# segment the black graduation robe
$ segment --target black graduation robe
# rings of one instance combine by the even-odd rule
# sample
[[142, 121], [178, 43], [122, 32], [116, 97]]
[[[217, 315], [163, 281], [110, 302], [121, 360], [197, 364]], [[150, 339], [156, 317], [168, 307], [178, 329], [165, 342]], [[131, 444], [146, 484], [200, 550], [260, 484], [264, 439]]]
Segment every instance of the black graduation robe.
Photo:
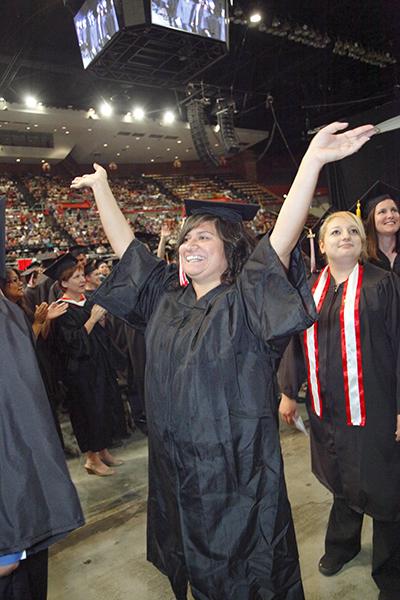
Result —
[[177, 599], [186, 598], [187, 580], [197, 600], [303, 599], [294, 532], [284, 479], [279, 439], [277, 412], [276, 366], [286, 343], [284, 337], [309, 326], [313, 321], [314, 309], [299, 252], [294, 252], [289, 278], [266, 237], [258, 245], [233, 286], [222, 284], [197, 301], [191, 284], [185, 290], [177, 289], [176, 269], [150, 254], [140, 242], [134, 240], [115, 269], [94, 295], [93, 300], [118, 316], [139, 327], [146, 323], [146, 404], [149, 440], [148, 558], [169, 577]]
[[[366, 411], [366, 426], [347, 426], [345, 403], [340, 331], [340, 312], [343, 284], [336, 291], [333, 277], [318, 320], [319, 363], [321, 387], [323, 402], [323, 419], [319, 418], [313, 411], [307, 397], [307, 407], [310, 419], [312, 470], [321, 483], [334, 494], [343, 497], [354, 510], [366, 513], [378, 520], [393, 521], [400, 519], [400, 444], [395, 441], [397, 415], [400, 411], [399, 364], [400, 320], [400, 279], [383, 270], [368, 263], [364, 265], [364, 274], [360, 298], [360, 323], [362, 364]], [[281, 391], [290, 397], [295, 398], [302, 382], [307, 379], [301, 343], [298, 338], [291, 341], [282, 360], [279, 371], [279, 382]]]
[[57, 349], [63, 366], [63, 379], [68, 389], [68, 405], [72, 426], [81, 452], [98, 451], [108, 447], [111, 443], [113, 422], [112, 409], [115, 398], [119, 393], [116, 373], [112, 363], [114, 356], [114, 350], [111, 345], [109, 338], [103, 327], [97, 322], [89, 335], [84, 326], [89, 317], [92, 303], [87, 302], [84, 307], [70, 302], [66, 313], [54, 321], [54, 328]]
[[400, 276], [400, 253], [397, 254], [393, 263], [393, 265], [391, 265], [390, 261], [386, 255], [378, 247], [377, 252], [377, 260], [370, 259], [370, 262], [376, 266], [377, 266], [388, 271], [392, 271], [392, 272]]
[[32, 332], [23, 312], [19, 307], [0, 296], [0, 332], [1, 346], [0, 381], [0, 555], [26, 550], [34, 552], [47, 547], [72, 530], [82, 525], [84, 521], [75, 487], [71, 481], [61, 446], [55, 429], [49, 404], [41, 377], [33, 346]]

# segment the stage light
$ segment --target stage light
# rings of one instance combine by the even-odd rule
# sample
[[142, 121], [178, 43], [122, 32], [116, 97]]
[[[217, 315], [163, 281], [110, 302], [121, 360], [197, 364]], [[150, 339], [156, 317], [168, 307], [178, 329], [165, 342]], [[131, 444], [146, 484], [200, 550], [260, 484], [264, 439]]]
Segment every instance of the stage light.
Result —
[[251, 15], [249, 20], [250, 20], [251, 23], [256, 24], [261, 22], [262, 18], [261, 14], [257, 12]]
[[86, 116], [86, 118], [91, 119], [99, 119], [99, 117], [96, 112], [94, 108], [93, 109], [92, 107], [88, 109]]
[[164, 112], [162, 121], [164, 125], [170, 125], [174, 123], [175, 119], [175, 115], [172, 111], [168, 110]]
[[25, 105], [29, 108], [34, 109], [32, 108], [37, 108], [38, 104], [38, 103], [37, 99], [33, 96], [31, 95], [27, 95], [25, 98]]
[[105, 102], [103, 102], [100, 107], [100, 114], [104, 117], [110, 117], [113, 113], [113, 108], [109, 103]]
[[139, 107], [135, 107], [133, 110], [133, 118], [138, 121], [142, 121], [145, 117], [145, 112], [143, 108]]

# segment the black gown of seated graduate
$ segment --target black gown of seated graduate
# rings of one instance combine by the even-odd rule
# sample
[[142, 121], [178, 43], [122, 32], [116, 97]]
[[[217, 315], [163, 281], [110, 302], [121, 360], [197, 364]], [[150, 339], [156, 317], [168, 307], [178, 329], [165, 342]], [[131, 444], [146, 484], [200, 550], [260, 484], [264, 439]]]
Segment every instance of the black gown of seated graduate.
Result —
[[29, 554], [39, 552], [83, 524], [83, 517], [75, 488], [71, 481], [60, 442], [57, 435], [33, 346], [32, 332], [23, 312], [20, 308], [0, 295], [0, 329], [1, 349], [0, 374], [0, 556], [26, 550]]
[[138, 241], [134, 240], [115, 269], [93, 296], [93, 300], [121, 318], [138, 327], [146, 323], [146, 404], [149, 438], [148, 557], [170, 580], [177, 599], [185, 599], [188, 580], [195, 600], [303, 599], [303, 595], [292, 518], [285, 485], [279, 440], [277, 409], [276, 366], [286, 344], [285, 337], [311, 325], [315, 313], [299, 252], [294, 252], [288, 277], [267, 238], [263, 238], [248, 261], [234, 285], [221, 284], [197, 301], [192, 285], [183, 290], [176, 287], [178, 279], [175, 269], [153, 255]]
[[[358, 512], [367, 514], [379, 521], [400, 521], [400, 444], [395, 441], [396, 421], [400, 408], [400, 368], [399, 353], [400, 331], [400, 278], [367, 262], [365, 266], [359, 305], [362, 365], [366, 413], [366, 426], [347, 426], [341, 346], [340, 312], [343, 289], [343, 284], [336, 289], [333, 277], [318, 320], [319, 362], [322, 402], [322, 420], [314, 413], [307, 397], [307, 407], [310, 419], [312, 470], [321, 483], [335, 495], [344, 498], [348, 506]], [[296, 336], [287, 348], [279, 369], [279, 381], [281, 392], [295, 399], [300, 386], [306, 377], [301, 341]]]
[[54, 325], [57, 349], [59, 353], [63, 371], [63, 378], [68, 389], [68, 405], [71, 422], [81, 452], [92, 451], [96, 452], [108, 447], [111, 443], [113, 419], [112, 410], [113, 403], [119, 399], [119, 393], [116, 373], [113, 367], [114, 349], [106, 332], [100, 324], [96, 324], [89, 335], [84, 326], [90, 315], [92, 303], [88, 301], [82, 306], [68, 300], [68, 309], [66, 313], [55, 320]]

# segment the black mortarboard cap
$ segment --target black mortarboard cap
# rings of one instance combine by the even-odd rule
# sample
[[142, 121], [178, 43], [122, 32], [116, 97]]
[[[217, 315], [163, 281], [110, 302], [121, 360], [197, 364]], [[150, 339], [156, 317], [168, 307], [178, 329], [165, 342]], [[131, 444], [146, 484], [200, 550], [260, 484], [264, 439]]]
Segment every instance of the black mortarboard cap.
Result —
[[378, 180], [370, 186], [361, 196], [357, 202], [357, 206], [360, 206], [361, 211], [361, 215], [365, 220], [370, 212], [382, 201], [389, 198], [393, 200], [400, 206], [400, 190], [397, 188], [379, 180]]
[[217, 201], [195, 200], [188, 199], [184, 201], [187, 216], [202, 214], [208, 214], [219, 217], [227, 221], [237, 223], [243, 221], [251, 221], [257, 213], [260, 207], [258, 204], [249, 204], [230, 202]]
[[64, 254], [50, 265], [44, 272], [44, 275], [54, 280], [58, 280], [64, 271], [69, 268], [77, 265], [77, 261], [73, 255], [69, 252]]
[[40, 263], [42, 267], [47, 268], [58, 258], [58, 254], [54, 252], [49, 252], [47, 253], [37, 254], [34, 259]]
[[20, 273], [21, 276], [25, 277], [31, 275], [36, 271], [37, 272], [39, 271], [40, 267], [40, 263], [35, 260], [36, 261], [32, 261], [32, 262], [27, 269]]
[[5, 216], [6, 196], [0, 196], [0, 279], [5, 279], [6, 275], [5, 266], [5, 258], [6, 260], [5, 251], [5, 245], [6, 241], [5, 236]]
[[74, 245], [69, 248], [69, 253], [70, 253], [75, 257], [76, 257], [81, 254], [86, 254], [88, 247], [83, 245]]

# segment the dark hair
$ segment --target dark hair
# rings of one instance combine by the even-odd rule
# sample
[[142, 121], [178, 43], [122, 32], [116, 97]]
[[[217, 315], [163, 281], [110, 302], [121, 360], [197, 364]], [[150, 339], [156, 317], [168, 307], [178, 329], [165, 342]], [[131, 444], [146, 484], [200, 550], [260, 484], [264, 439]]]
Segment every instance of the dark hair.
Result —
[[221, 276], [221, 283], [232, 284], [240, 273], [244, 265], [253, 251], [258, 241], [252, 232], [244, 226], [243, 222], [236, 223], [228, 221], [210, 214], [192, 215], [186, 220], [181, 230], [176, 247], [178, 251], [188, 233], [199, 225], [204, 222], [214, 222], [218, 236], [223, 242], [225, 255], [228, 264], [227, 268]]
[[[19, 280], [21, 280], [21, 275], [19, 270], [15, 268], [7, 267], [5, 271], [6, 277], [5, 279], [1, 278], [0, 281], [0, 288], [7, 299], [8, 297], [6, 291], [9, 278], [14, 273], [17, 275]], [[16, 303], [24, 312], [29, 319], [29, 320], [33, 321], [33, 314], [27, 303], [26, 299], [24, 294]]]
[[[396, 205], [399, 210], [399, 205], [394, 199], [387, 196], [382, 196], [382, 199], [375, 205], [373, 209], [369, 212], [365, 222], [365, 226], [367, 241], [367, 251], [369, 258], [375, 261], [379, 261], [378, 255], [378, 251], [379, 247], [378, 237], [375, 224], [375, 215], [376, 209], [380, 202], [386, 200], [392, 200]], [[396, 233], [396, 252], [400, 252], [400, 231]]]

